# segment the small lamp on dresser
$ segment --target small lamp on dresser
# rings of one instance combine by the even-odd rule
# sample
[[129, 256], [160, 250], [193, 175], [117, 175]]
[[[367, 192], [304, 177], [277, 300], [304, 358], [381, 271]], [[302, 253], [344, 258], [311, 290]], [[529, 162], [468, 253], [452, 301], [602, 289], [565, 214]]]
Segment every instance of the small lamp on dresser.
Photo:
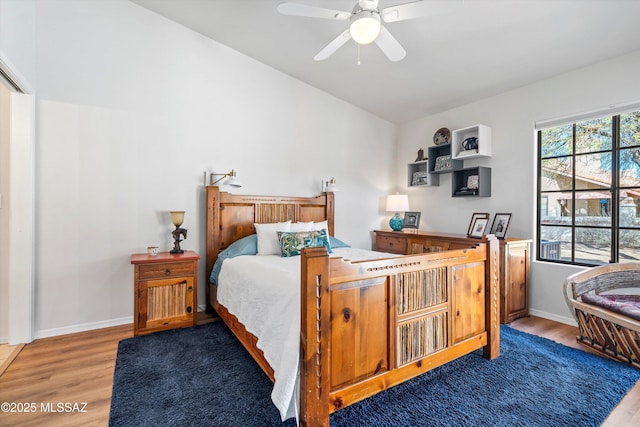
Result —
[[409, 204], [408, 195], [394, 194], [396, 195], [388, 195], [386, 201], [386, 212], [396, 212], [390, 220], [389, 224], [392, 230], [397, 231], [401, 231], [403, 227], [404, 219], [400, 216], [400, 212], [405, 212], [409, 210]]
[[181, 254], [185, 252], [180, 248], [181, 237], [187, 238], [187, 230], [181, 227], [184, 221], [184, 217], [185, 211], [170, 211], [172, 222], [176, 229], [172, 233], [174, 240], [174, 248], [169, 252], [172, 254]]

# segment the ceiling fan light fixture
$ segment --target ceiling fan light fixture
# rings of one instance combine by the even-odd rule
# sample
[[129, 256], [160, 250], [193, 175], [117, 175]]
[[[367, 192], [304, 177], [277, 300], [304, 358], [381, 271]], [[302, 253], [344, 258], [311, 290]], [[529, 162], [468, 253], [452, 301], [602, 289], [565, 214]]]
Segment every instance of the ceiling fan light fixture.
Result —
[[364, 10], [352, 16], [354, 17], [350, 26], [350, 32], [351, 36], [356, 43], [363, 45], [371, 43], [379, 36], [381, 29], [381, 23], [379, 14], [373, 11], [368, 10]]

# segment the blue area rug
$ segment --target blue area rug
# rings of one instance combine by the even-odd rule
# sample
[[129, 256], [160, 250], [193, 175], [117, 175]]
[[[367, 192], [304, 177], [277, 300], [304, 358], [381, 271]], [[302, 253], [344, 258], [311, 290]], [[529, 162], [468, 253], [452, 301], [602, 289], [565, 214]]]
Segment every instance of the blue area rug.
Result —
[[[482, 358], [480, 351], [470, 354], [403, 384], [332, 414], [331, 426], [416, 426], [599, 426], [627, 391], [640, 379], [640, 370], [507, 327], [501, 326], [501, 357], [490, 361]], [[123, 340], [119, 345], [115, 371], [109, 426], [296, 426], [293, 420], [282, 423], [270, 399], [272, 384], [221, 321], [191, 328], [174, 330]]]

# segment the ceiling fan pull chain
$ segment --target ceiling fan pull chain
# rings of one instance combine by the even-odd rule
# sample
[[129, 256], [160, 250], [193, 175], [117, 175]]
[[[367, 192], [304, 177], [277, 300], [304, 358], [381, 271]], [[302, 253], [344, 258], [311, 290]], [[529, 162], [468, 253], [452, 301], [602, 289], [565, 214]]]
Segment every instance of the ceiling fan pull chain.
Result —
[[359, 66], [361, 65], [360, 54], [361, 53], [360, 49], [361, 45], [358, 43], [356, 43], [357, 47], [357, 65]]

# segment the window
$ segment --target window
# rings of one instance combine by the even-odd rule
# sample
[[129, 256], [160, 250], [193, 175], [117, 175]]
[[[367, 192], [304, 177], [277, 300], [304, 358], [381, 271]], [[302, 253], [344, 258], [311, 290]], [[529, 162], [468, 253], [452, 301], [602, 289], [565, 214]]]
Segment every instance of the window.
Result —
[[539, 260], [585, 265], [598, 265], [614, 262], [640, 261], [640, 111], [591, 119], [538, 130], [538, 195], [537, 212]]

